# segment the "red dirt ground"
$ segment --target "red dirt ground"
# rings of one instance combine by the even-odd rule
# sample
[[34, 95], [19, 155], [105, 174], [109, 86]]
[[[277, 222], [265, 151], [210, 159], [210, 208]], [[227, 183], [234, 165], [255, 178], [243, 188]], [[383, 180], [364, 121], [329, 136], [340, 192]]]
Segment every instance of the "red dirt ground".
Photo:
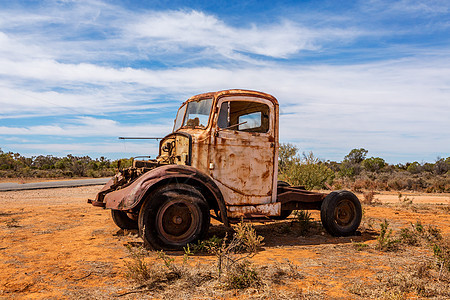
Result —
[[[126, 246], [142, 245], [141, 241], [134, 232], [124, 232], [116, 227], [110, 216], [110, 212], [87, 204], [86, 199], [95, 197], [101, 186], [10, 192], [0, 192], [0, 299], [95, 299], [106, 299], [115, 298], [133, 289], [134, 285], [126, 276], [125, 262], [131, 258]], [[428, 248], [407, 247], [395, 252], [382, 252], [375, 249], [380, 222], [387, 218], [395, 232], [417, 221], [438, 227], [446, 237], [450, 235], [450, 194], [407, 194], [407, 200], [412, 199], [412, 204], [404, 200], [405, 195], [399, 200], [398, 193], [382, 193], [374, 196], [384, 204], [375, 206], [364, 206], [364, 216], [360, 236], [335, 238], [318, 229], [305, 237], [289, 231], [289, 221], [266, 224], [254, 224], [258, 233], [264, 237], [265, 247], [250, 260], [256, 265], [266, 265], [276, 262], [285, 263], [287, 258], [302, 273], [303, 277], [276, 288], [282, 296], [285, 290], [301, 292], [305, 299], [364, 299], [351, 291], [355, 283], [376, 283], [380, 274], [403, 269], [423, 261], [432, 261], [432, 253]], [[250, 298], [254, 296], [243, 293], [225, 293], [195, 296], [208, 299], [218, 295], [224, 298]], [[193, 256], [192, 261], [204, 264], [214, 264], [215, 257], [207, 256]], [[141, 293], [124, 295], [121, 299], [138, 299], [155, 297]], [[224, 227], [213, 222], [210, 235], [224, 233]], [[354, 242], [363, 242], [369, 245], [369, 250], [356, 251]], [[168, 253], [179, 263], [182, 258], [180, 253]], [[320, 220], [318, 212], [311, 212], [315, 221]], [[157, 298], [165, 298], [163, 294]]]

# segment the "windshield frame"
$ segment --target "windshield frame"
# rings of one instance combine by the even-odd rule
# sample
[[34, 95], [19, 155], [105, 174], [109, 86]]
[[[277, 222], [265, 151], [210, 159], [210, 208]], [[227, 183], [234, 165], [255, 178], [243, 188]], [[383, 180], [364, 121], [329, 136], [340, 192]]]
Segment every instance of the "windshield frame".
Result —
[[[185, 102], [179, 109], [177, 113], [176, 119], [174, 120], [174, 124], [173, 133], [181, 128], [206, 129], [209, 125], [211, 117], [211, 113], [214, 101], [214, 97], [206, 97], [204, 98], [198, 99]], [[196, 114], [191, 112], [191, 115], [201, 115], [208, 118], [201, 121], [206, 121], [206, 124], [195, 124], [195, 118], [199, 122], [198, 117], [191, 119], [187, 119], [190, 112], [188, 108], [192, 108], [192, 104], [197, 105], [204, 101], [210, 102], [208, 106], [201, 108], [199, 105], [197, 112], [200, 112], [202, 108], [207, 110], [208, 114], [204, 114], [198, 113]], [[190, 120], [194, 121], [191, 124], [187, 124]]]
[[[185, 114], [186, 113], [187, 103], [185, 103], [178, 109], [176, 117], [174, 121], [174, 125], [172, 133], [173, 132], [174, 132], [183, 126]], [[182, 115], [179, 113], [182, 112]]]

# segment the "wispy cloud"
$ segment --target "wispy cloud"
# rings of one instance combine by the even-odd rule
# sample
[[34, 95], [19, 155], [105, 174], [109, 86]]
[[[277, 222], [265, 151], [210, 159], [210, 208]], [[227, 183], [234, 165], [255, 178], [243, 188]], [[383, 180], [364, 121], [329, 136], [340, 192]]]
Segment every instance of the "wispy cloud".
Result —
[[129, 34], [135, 37], [137, 45], [148, 45], [148, 49], [155, 46], [169, 50], [178, 50], [186, 48], [214, 49], [215, 52], [229, 58], [237, 58], [236, 54], [246, 53], [278, 58], [286, 58], [303, 50], [318, 50], [323, 40], [345, 40], [353, 38], [358, 35], [358, 32], [332, 28], [318, 29], [306, 28], [290, 20], [285, 20], [279, 23], [264, 25], [251, 24], [244, 27], [233, 27], [226, 24], [214, 16], [196, 11], [171, 11], [167, 12], [154, 12], [142, 15], [133, 23], [127, 27]]
[[63, 136], [72, 137], [93, 137], [98, 136], [105, 137], [132, 136], [154, 136], [159, 137], [162, 133], [166, 134], [170, 132], [171, 128], [170, 124], [146, 124], [132, 125], [122, 124], [116, 121], [108, 119], [103, 119], [88, 117], [78, 117], [80, 118], [70, 120], [67, 124], [48, 125], [26, 126], [21, 127], [5, 126], [0, 126], [0, 134], [5, 135], [12, 135], [16, 136], [25, 135], [31, 136], [36, 135]]

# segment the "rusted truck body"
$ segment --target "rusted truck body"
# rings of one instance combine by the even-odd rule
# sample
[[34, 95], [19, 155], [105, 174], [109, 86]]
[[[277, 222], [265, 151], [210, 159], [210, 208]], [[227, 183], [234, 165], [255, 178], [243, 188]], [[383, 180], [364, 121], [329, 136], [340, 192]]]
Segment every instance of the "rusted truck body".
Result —
[[356, 196], [349, 191], [336, 191], [329, 194], [308, 191], [301, 187], [293, 187], [277, 180], [279, 137], [279, 102], [269, 94], [246, 90], [227, 90], [193, 96], [180, 106], [174, 124], [173, 132], [161, 139], [158, 158], [151, 160], [134, 160], [132, 168], [122, 169], [103, 187], [94, 200], [88, 200], [93, 205], [111, 209], [114, 222], [120, 227], [126, 229], [138, 229], [146, 245], [159, 249], [179, 249], [204, 237], [208, 230], [211, 217], [220, 221], [226, 226], [241, 220], [266, 221], [284, 219], [295, 209], [321, 209], [321, 219], [326, 230], [335, 236], [352, 235], [361, 222], [361, 205]]

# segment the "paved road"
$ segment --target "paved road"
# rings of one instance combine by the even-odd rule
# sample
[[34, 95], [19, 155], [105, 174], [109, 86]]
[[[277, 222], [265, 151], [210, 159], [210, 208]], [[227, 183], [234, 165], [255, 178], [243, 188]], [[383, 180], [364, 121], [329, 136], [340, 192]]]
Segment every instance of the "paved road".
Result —
[[94, 179], [83, 179], [75, 180], [57, 181], [41, 182], [20, 184], [16, 183], [0, 183], [0, 191], [8, 191], [29, 190], [40, 189], [59, 188], [76, 187], [80, 186], [99, 185], [105, 184], [111, 178], [98, 178]]

